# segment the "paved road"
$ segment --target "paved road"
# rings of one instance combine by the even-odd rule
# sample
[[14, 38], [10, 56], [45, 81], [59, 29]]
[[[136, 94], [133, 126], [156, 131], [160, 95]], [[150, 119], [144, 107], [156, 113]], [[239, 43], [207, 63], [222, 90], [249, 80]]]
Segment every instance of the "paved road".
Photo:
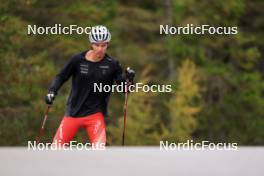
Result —
[[134, 147], [124, 148], [109, 148], [104, 151], [29, 151], [25, 148], [2, 148], [0, 150], [0, 176], [49, 176], [53, 175], [74, 176], [89, 175], [93, 176], [102, 175], [106, 176], [110, 175], [135, 176], [142, 175], [147, 176], [170, 175], [189, 176], [193, 175], [198, 176], [222, 176], [226, 175], [235, 176], [264, 176], [264, 147], [241, 147], [236, 151], [160, 151], [159, 148], [151, 147], [144, 147], [138, 148]]

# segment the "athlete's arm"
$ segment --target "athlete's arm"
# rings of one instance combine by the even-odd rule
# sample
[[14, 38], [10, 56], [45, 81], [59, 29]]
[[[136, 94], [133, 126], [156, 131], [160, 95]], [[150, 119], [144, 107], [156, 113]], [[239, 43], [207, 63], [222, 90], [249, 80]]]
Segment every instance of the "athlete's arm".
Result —
[[54, 100], [57, 93], [61, 87], [64, 83], [65, 82], [71, 77], [74, 72], [74, 58], [72, 58], [63, 68], [56, 76], [54, 80], [53, 80], [51, 85], [49, 89], [48, 88], [48, 93], [45, 98], [45, 100], [47, 104], [52, 104]]
[[76, 59], [72, 58], [62, 69], [56, 76], [51, 85], [49, 89], [49, 91], [52, 91], [56, 93], [58, 92], [60, 88], [63, 84], [65, 82], [71, 77], [74, 71], [74, 60]]
[[117, 84], [125, 83], [126, 80], [125, 75], [123, 72], [123, 70], [120, 63], [118, 62], [117, 62], [115, 71], [114, 80], [116, 83]]

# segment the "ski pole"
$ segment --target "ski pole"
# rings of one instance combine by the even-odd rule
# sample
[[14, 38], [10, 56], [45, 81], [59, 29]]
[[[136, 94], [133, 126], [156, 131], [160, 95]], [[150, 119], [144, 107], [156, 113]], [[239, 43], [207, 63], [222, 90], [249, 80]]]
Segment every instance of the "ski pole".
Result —
[[125, 86], [125, 96], [124, 111], [124, 120], [123, 129], [122, 142], [122, 146], [124, 146], [125, 142], [125, 136], [126, 124], [126, 120], [127, 108], [128, 94], [128, 85], [126, 85], [129, 83], [127, 79], [126, 82], [127, 83]]
[[49, 111], [51, 107], [51, 105], [48, 105], [45, 112], [44, 118], [42, 122], [38, 137], [37, 138], [36, 142], [37, 142], [38, 145], [40, 141], [44, 131], [44, 129], [48, 115]]

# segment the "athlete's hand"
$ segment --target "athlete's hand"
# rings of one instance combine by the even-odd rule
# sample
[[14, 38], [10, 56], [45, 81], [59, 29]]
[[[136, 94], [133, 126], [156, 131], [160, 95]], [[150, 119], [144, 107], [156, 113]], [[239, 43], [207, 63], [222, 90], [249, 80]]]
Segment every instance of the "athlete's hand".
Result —
[[130, 81], [128, 82], [133, 82], [133, 80], [135, 76], [135, 71], [131, 69], [129, 68], [131, 67], [127, 67], [126, 72], [125, 70], [126, 80]]
[[54, 100], [56, 96], [57, 95], [53, 92], [49, 92], [46, 96], [45, 99], [46, 104], [51, 105], [52, 105]]

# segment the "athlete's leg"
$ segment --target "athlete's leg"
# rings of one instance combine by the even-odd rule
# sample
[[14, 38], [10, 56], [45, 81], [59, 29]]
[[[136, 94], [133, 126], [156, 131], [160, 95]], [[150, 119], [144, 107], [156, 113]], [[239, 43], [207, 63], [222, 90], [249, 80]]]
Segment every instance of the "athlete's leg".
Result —
[[97, 113], [90, 115], [89, 116], [85, 122], [84, 128], [85, 126], [86, 130], [86, 131], [89, 137], [91, 145], [92, 144], [94, 144], [100, 147], [105, 146], [106, 142], [106, 135], [105, 126], [104, 117], [102, 113], [100, 112], [98, 113]]
[[57, 144], [57, 146], [61, 146], [62, 144], [69, 143], [73, 138], [77, 132], [80, 127], [80, 123], [78, 119], [79, 118], [74, 118], [66, 116], [65, 116], [61, 122], [59, 128], [58, 128], [53, 140], [53, 144]]

